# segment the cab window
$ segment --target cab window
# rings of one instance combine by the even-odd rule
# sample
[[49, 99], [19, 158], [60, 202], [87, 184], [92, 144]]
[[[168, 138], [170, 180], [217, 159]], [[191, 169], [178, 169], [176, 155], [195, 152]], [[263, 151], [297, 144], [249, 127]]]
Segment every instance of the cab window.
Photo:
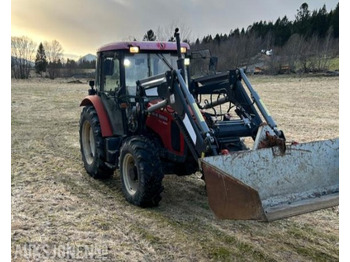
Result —
[[108, 53], [110, 54], [105, 54], [102, 59], [102, 70], [103, 82], [102, 80], [103, 91], [115, 91], [115, 90], [120, 88], [121, 86], [120, 69], [120, 61], [118, 55], [115, 53]]

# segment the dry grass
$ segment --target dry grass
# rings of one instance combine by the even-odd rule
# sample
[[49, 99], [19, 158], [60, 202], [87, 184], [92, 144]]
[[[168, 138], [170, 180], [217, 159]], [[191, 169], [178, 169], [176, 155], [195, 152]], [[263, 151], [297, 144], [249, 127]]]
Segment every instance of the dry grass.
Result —
[[[46, 259], [50, 261], [69, 260], [69, 252], [53, 255], [53, 248], [57, 246], [82, 247], [95, 247], [103, 250], [102, 256], [95, 255], [95, 260], [120, 261], [308, 261], [337, 261], [339, 253], [339, 216], [337, 207], [270, 223], [263, 223], [251, 221], [222, 221], [215, 218], [208, 206], [203, 182], [195, 175], [187, 177], [167, 176], [164, 180], [165, 190], [159, 208], [143, 209], [128, 204], [122, 197], [118, 171], [111, 179], [104, 181], [94, 180], [85, 173], [80, 156], [78, 126], [80, 112], [79, 103], [87, 93], [88, 84], [67, 84], [68, 80], [43, 80], [12, 81], [12, 199], [12, 255], [15, 261], [26, 261], [30, 254], [24, 252], [24, 248], [32, 244], [40, 261]], [[306, 141], [338, 137], [338, 78], [254, 77], [251, 81], [282, 130], [290, 140]], [[81, 261], [94, 260], [90, 256]]]

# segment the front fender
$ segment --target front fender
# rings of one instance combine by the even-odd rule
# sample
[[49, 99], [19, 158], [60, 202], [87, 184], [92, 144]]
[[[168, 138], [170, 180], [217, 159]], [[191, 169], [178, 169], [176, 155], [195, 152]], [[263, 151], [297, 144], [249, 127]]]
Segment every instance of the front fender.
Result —
[[92, 105], [95, 109], [97, 113], [99, 120], [101, 128], [102, 137], [109, 137], [113, 135], [113, 133], [110, 121], [107, 113], [100, 97], [96, 95], [90, 95], [86, 97], [85, 97], [81, 103], [80, 102], [80, 106], [88, 106]]

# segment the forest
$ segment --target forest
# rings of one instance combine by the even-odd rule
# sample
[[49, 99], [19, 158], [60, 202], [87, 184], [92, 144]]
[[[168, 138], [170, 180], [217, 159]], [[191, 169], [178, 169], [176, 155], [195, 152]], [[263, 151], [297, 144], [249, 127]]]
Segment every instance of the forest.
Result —
[[262, 72], [271, 74], [282, 73], [296, 73], [323, 72], [331, 69], [332, 61], [339, 59], [339, 2], [334, 10], [328, 12], [325, 5], [321, 9], [310, 11], [307, 3], [303, 3], [298, 10], [293, 21], [289, 20], [286, 16], [279, 18], [274, 22], [259, 21], [252, 24], [245, 29], [234, 28], [227, 34], [207, 35], [191, 44], [192, 50], [210, 49], [212, 55], [218, 57], [218, 70], [228, 70], [237, 67], [246, 67], [247, 71], [258, 73]]

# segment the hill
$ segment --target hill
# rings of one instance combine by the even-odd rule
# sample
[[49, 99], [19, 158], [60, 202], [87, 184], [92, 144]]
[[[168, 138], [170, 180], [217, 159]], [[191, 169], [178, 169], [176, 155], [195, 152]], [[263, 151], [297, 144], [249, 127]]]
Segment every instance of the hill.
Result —
[[82, 56], [84, 57], [79, 58], [78, 63], [80, 64], [84, 62], [84, 61], [87, 62], [91, 62], [96, 60], [97, 59], [96, 55], [91, 54], [87, 54], [87, 55]]

